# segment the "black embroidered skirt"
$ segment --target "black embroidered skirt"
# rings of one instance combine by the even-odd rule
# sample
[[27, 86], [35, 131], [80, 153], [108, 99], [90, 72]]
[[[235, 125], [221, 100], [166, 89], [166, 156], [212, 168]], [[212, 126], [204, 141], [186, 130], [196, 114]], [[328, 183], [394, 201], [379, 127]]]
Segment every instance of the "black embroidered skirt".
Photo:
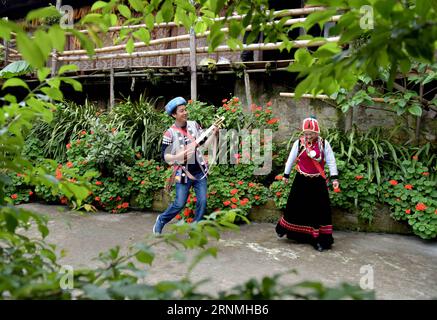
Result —
[[292, 185], [284, 214], [276, 225], [276, 231], [280, 236], [285, 235], [290, 239], [300, 242], [314, 244], [318, 242], [325, 248], [330, 248], [334, 240], [332, 234], [332, 222], [329, 195], [325, 181], [322, 176], [316, 177], [308, 177], [301, 174], [297, 173]]

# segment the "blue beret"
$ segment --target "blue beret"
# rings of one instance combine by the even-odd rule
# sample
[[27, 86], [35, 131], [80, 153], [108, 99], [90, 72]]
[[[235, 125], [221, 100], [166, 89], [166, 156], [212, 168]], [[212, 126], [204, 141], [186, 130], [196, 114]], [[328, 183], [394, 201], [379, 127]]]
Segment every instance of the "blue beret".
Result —
[[185, 99], [181, 97], [177, 97], [169, 101], [165, 107], [165, 111], [166, 111], [168, 115], [171, 115], [176, 108], [180, 105], [184, 105], [187, 103]]

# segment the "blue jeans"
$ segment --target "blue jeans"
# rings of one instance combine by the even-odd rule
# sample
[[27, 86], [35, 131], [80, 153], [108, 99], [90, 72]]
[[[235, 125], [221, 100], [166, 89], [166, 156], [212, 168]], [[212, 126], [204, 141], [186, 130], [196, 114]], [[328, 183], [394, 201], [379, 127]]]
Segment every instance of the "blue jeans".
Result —
[[187, 183], [176, 183], [176, 197], [174, 201], [159, 217], [160, 223], [164, 225], [170, 221], [185, 207], [189, 192], [192, 185], [195, 191], [196, 197], [197, 199], [196, 204], [194, 221], [200, 221], [206, 211], [207, 201], [207, 180], [206, 176], [201, 180], [199, 180], [204, 174], [201, 172], [193, 175], [196, 179], [196, 180], [187, 179]]

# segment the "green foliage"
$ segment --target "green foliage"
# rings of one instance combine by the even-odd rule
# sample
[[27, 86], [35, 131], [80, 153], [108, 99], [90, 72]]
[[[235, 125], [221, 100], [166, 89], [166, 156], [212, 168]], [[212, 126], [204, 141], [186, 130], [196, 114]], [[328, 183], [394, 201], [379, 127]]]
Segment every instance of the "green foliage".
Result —
[[108, 114], [108, 120], [109, 126], [125, 131], [127, 140], [134, 148], [139, 147], [146, 158], [158, 160], [160, 157], [161, 149], [160, 149], [162, 137], [164, 132], [167, 128], [166, 123], [162, 121], [162, 117], [155, 108], [156, 100], [147, 98], [141, 95], [137, 102], [133, 102], [129, 98], [124, 102], [115, 106]]

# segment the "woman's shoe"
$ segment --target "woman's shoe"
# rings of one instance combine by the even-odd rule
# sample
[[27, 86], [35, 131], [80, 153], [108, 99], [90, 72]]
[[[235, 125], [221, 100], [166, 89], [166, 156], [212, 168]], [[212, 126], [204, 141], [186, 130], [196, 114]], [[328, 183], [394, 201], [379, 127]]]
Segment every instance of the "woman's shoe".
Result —
[[318, 243], [316, 243], [313, 245], [314, 249], [320, 252], [323, 252], [324, 249], [321, 244], [317, 242]]

